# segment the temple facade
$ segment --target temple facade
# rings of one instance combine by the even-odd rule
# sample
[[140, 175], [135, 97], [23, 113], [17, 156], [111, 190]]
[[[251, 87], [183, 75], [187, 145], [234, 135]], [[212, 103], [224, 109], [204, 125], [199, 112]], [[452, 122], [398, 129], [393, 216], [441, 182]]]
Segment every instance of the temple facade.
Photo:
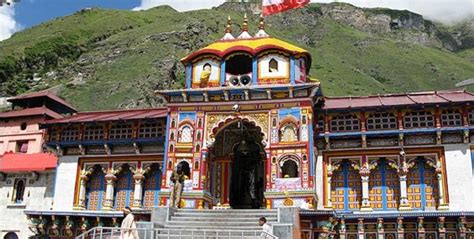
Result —
[[118, 226], [122, 217], [121, 209], [129, 205], [142, 221], [149, 221], [154, 207], [170, 206], [174, 183], [171, 179], [177, 168], [183, 169], [184, 177], [179, 207], [192, 209], [270, 209], [285, 207], [301, 207], [298, 229], [302, 238], [397, 239], [455, 239], [474, 238], [474, 158], [472, 154], [474, 138], [474, 95], [465, 91], [440, 91], [356, 97], [324, 97], [319, 81], [309, 77], [312, 58], [306, 50], [268, 35], [262, 19], [255, 34], [249, 34], [246, 17], [240, 34], [234, 35], [229, 21], [224, 36], [219, 40], [180, 59], [185, 66], [186, 82], [184, 89], [159, 91], [155, 94], [166, 102], [166, 107], [152, 109], [91, 112], [80, 112], [68, 117], [52, 119], [40, 124], [45, 131], [45, 148], [58, 156], [54, 186], [53, 204], [50, 209], [24, 210], [31, 221], [30, 227], [43, 233], [60, 237], [74, 236], [97, 226]]

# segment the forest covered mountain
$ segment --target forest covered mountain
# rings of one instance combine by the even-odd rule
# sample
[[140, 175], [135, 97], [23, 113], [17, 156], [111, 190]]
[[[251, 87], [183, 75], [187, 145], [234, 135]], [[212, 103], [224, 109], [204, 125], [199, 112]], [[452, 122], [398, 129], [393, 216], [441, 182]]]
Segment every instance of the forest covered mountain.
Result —
[[[226, 3], [213, 9], [179, 12], [167, 6], [162, 6], [143, 11], [84, 9], [70, 16], [59, 18], [17, 33], [7, 40], [0, 42], [0, 97], [12, 96], [26, 92], [52, 89], [81, 110], [154, 107], [162, 103], [153, 95], [155, 90], [182, 87], [184, 80], [184, 69], [178, 59], [222, 37], [228, 14], [232, 17], [234, 33], [238, 35], [245, 11], [249, 16], [250, 32], [255, 34], [259, 17], [251, 4]], [[268, 17], [266, 31], [273, 37], [282, 39], [307, 49], [313, 56], [311, 76], [321, 81], [324, 94], [329, 96], [370, 94], [451, 89], [457, 82], [474, 77], [474, 19], [468, 19], [453, 26], [448, 26], [430, 21], [415, 13], [381, 8], [371, 9], [359, 8], [343, 3], [319, 4], [314, 3], [303, 8]]]

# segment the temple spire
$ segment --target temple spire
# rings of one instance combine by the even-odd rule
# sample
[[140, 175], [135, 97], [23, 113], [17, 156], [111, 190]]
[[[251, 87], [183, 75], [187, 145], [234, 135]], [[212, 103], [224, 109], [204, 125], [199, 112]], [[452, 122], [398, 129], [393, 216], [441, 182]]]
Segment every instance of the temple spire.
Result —
[[244, 19], [242, 27], [242, 33], [237, 37], [240, 39], [245, 39], [252, 38], [252, 37], [248, 32], [248, 20], [246, 12], [244, 15]]
[[232, 17], [228, 16], [226, 30], [225, 28], [225, 33], [223, 37], [222, 36], [221, 40], [230, 40], [235, 39], [233, 35], [232, 34], [232, 30], [231, 26], [232, 22], [231, 23], [231, 18]]
[[265, 32], [265, 24], [263, 15], [260, 15], [259, 30], [255, 35], [255, 37], [266, 37], [270, 36]]

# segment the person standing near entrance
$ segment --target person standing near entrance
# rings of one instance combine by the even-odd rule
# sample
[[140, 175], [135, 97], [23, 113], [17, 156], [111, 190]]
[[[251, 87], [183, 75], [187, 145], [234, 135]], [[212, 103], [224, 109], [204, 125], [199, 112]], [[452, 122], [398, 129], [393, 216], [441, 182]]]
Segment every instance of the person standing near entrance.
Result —
[[121, 232], [120, 239], [139, 239], [137, 228], [134, 216], [131, 209], [127, 205], [123, 210], [125, 217], [121, 225]]
[[263, 239], [266, 239], [268, 235], [272, 235], [272, 229], [270, 225], [266, 223], [268, 222], [267, 221], [265, 217], [260, 217], [259, 220], [259, 226], [263, 226], [262, 227], [263, 232], [260, 237]]

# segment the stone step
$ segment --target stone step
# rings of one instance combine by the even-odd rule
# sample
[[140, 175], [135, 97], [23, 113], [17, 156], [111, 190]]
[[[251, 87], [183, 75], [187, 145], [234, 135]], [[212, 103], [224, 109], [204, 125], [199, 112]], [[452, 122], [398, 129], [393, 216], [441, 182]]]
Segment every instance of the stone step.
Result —
[[177, 225], [181, 225], [184, 227], [188, 226], [189, 227], [198, 227], [211, 225], [215, 227], [231, 228], [245, 226], [251, 227], [258, 226], [258, 221], [226, 221], [228, 220], [222, 221], [215, 221], [211, 222], [207, 221], [182, 221], [174, 220], [176, 221], [171, 221], [166, 225], [172, 225], [176, 226]]
[[210, 224], [202, 225], [198, 225], [172, 224], [168, 224], [164, 226], [167, 229], [175, 229], [186, 230], [186, 229], [190, 230], [192, 229], [193, 231], [196, 230], [202, 231], [207, 230], [224, 230], [222, 229], [229, 230], [254, 230], [252, 231], [262, 230], [262, 227], [257, 224], [254, 225], [256, 226], [227, 226], [225, 227], [221, 225], [208, 225]]
[[196, 212], [177, 212], [173, 215], [175, 216], [204, 217], [222, 217], [226, 218], [233, 217], [252, 217], [256, 218], [263, 217], [276, 217], [278, 213], [262, 212], [234, 213], [235, 212], [221, 213], [216, 213]]
[[[258, 222], [259, 217], [207, 217], [187, 216], [172, 216], [170, 221], [205, 221], [209, 222], [222, 221], [229, 221], [233, 222], [238, 221], [251, 221]], [[266, 217], [267, 222], [277, 222], [277, 218], [276, 216], [272, 216], [270, 217]]]

